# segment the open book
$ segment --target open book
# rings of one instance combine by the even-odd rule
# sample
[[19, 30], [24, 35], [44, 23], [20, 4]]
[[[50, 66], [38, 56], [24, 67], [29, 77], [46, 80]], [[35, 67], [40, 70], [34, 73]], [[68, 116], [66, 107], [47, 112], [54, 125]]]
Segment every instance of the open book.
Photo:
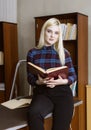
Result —
[[52, 77], [57, 78], [59, 74], [62, 78], [66, 79], [64, 78], [68, 78], [68, 67], [66, 66], [57, 67], [46, 69], [48, 70], [45, 70], [42, 68], [30, 62], [28, 62], [28, 65], [30, 72], [31, 73], [35, 75], [39, 75], [38, 74], [42, 77], [44, 78], [48, 77], [51, 78]]
[[21, 107], [25, 107], [29, 105], [31, 103], [32, 99], [23, 98], [19, 99], [12, 99], [8, 101], [2, 103], [0, 104], [10, 109], [21, 108]]

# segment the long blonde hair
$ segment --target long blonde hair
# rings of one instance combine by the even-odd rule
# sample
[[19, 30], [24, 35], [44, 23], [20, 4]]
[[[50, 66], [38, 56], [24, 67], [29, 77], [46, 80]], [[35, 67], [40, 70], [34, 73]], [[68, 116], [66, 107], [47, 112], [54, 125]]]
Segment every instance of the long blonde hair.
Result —
[[54, 49], [58, 52], [61, 64], [64, 65], [65, 63], [65, 56], [63, 44], [62, 35], [61, 23], [60, 22], [57, 18], [51, 18], [47, 20], [42, 27], [40, 35], [39, 44], [38, 43], [37, 48], [39, 48], [39, 49], [43, 47], [45, 43], [45, 37], [44, 39], [45, 33], [45, 31], [47, 27], [56, 25], [59, 26], [60, 31], [59, 38], [58, 42], [54, 44]]

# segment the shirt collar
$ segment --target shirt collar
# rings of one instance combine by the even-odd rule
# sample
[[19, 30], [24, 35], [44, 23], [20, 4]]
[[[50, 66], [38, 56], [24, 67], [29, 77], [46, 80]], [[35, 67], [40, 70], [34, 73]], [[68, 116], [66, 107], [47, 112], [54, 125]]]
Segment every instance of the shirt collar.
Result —
[[43, 46], [43, 49], [48, 50], [54, 49], [54, 45], [50, 46]]

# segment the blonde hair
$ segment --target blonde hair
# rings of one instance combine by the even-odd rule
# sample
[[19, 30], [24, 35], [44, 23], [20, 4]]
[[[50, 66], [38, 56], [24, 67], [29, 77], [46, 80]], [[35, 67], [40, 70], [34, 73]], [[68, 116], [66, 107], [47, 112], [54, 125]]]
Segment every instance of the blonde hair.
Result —
[[65, 63], [65, 56], [63, 44], [62, 35], [61, 25], [60, 21], [56, 18], [51, 18], [47, 20], [42, 27], [40, 35], [39, 44], [37, 46], [38, 49], [42, 48], [44, 46], [45, 42], [45, 37], [44, 39], [45, 35], [45, 31], [47, 27], [56, 25], [59, 26], [60, 31], [59, 35], [59, 39], [58, 42], [54, 44], [54, 49], [58, 52], [61, 64], [64, 65]]

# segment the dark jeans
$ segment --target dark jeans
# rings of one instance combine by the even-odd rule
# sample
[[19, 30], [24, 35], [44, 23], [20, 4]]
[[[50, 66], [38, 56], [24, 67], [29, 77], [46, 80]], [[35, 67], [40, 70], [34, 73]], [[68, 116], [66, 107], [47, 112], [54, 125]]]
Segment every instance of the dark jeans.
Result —
[[48, 88], [44, 86], [40, 86], [36, 88], [35, 88], [34, 92], [34, 96], [31, 104], [29, 108], [28, 115], [28, 122], [30, 130], [44, 130], [44, 118], [48, 113], [53, 112], [53, 123], [52, 130], [68, 130], [69, 128], [73, 113], [73, 98], [71, 90], [69, 86], [65, 85], [66, 86], [57, 86], [54, 88]]

